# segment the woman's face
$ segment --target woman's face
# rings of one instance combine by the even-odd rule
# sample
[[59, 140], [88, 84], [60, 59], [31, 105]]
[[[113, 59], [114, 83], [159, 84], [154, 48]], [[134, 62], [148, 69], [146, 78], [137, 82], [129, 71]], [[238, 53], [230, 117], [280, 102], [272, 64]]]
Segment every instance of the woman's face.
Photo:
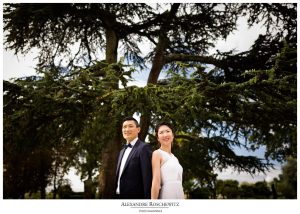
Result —
[[172, 130], [168, 126], [164, 125], [163, 125], [159, 127], [158, 132], [157, 138], [161, 145], [165, 145], [167, 146], [171, 145], [172, 141], [173, 143], [174, 136]]

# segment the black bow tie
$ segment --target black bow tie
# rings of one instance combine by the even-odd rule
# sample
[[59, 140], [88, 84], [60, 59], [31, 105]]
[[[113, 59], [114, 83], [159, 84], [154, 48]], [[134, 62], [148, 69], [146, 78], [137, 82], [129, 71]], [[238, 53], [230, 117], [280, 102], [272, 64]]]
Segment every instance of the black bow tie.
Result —
[[129, 148], [127, 147], [132, 148], [132, 145], [130, 143], [125, 145], [125, 149]]

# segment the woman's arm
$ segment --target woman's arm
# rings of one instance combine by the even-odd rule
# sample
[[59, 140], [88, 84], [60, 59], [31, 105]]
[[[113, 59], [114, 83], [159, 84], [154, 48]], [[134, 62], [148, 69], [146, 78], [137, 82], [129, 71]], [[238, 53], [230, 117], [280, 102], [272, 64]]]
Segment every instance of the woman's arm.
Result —
[[160, 187], [161, 180], [160, 175], [161, 156], [157, 150], [153, 152], [152, 157], [152, 171], [153, 175], [152, 180], [151, 195], [151, 199], [158, 199], [158, 198]]

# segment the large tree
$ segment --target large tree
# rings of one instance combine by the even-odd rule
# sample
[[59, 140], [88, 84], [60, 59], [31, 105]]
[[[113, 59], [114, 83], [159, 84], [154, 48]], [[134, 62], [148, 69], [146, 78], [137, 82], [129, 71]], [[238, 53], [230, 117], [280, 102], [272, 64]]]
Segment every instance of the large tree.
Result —
[[[238, 169], [252, 173], [265, 170], [269, 164], [255, 157], [246, 157], [235, 155], [232, 147], [239, 146], [254, 150], [263, 145], [267, 146], [266, 158], [285, 160], [287, 155], [296, 155], [296, 120], [296, 63], [295, 59], [296, 29], [296, 4], [158, 4], [154, 7], [144, 4], [4, 4], [4, 29], [6, 33], [5, 43], [7, 48], [19, 53], [26, 53], [35, 47], [40, 50], [38, 70], [47, 74], [58, 89], [48, 96], [60, 100], [67, 100], [82, 106], [82, 111], [78, 116], [86, 125], [82, 127], [75, 124], [81, 134], [74, 136], [74, 144], [81, 149], [81, 154], [88, 163], [82, 169], [90, 180], [93, 175], [93, 167], [100, 166], [100, 190], [102, 198], [111, 198], [114, 190], [114, 169], [121, 144], [120, 129], [120, 121], [123, 116], [137, 112], [141, 114], [142, 131], [140, 135], [142, 140], [153, 133], [153, 123], [163, 118], [172, 120], [180, 134], [174, 148], [185, 168], [185, 174], [188, 179], [205, 179], [204, 185], [210, 186], [215, 177], [212, 173], [214, 167], [234, 166]], [[267, 31], [259, 36], [253, 46], [246, 52], [236, 54], [231, 52], [209, 55], [209, 50], [214, 47], [217, 39], [226, 37], [237, 28], [237, 19], [246, 16], [250, 27], [255, 23], [263, 23]], [[139, 88], [126, 86], [127, 78], [133, 72], [121, 63], [117, 63], [119, 57], [125, 57], [127, 64], [134, 68], [143, 70], [150, 65], [147, 87]], [[144, 43], [149, 44], [150, 49], [145, 57], [141, 50]], [[159, 75], [168, 72], [170, 78], [159, 82]], [[97, 137], [94, 131], [100, 131], [99, 126], [106, 131]], [[97, 152], [101, 160], [97, 162]], [[123, 88], [118, 88], [121, 81]], [[274, 103], [280, 104], [275, 108]], [[289, 108], [288, 113], [284, 108]]]

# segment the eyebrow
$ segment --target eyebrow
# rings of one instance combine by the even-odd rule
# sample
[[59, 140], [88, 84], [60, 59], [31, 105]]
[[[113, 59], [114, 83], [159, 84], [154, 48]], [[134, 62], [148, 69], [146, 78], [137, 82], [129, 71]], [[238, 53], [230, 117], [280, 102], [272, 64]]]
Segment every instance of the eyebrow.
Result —
[[163, 132], [164, 131], [171, 131], [171, 129], [167, 129], [159, 131], [159, 133]]
[[134, 126], [134, 124], [126, 124], [128, 125], [123, 125], [123, 127], [130, 126]]

